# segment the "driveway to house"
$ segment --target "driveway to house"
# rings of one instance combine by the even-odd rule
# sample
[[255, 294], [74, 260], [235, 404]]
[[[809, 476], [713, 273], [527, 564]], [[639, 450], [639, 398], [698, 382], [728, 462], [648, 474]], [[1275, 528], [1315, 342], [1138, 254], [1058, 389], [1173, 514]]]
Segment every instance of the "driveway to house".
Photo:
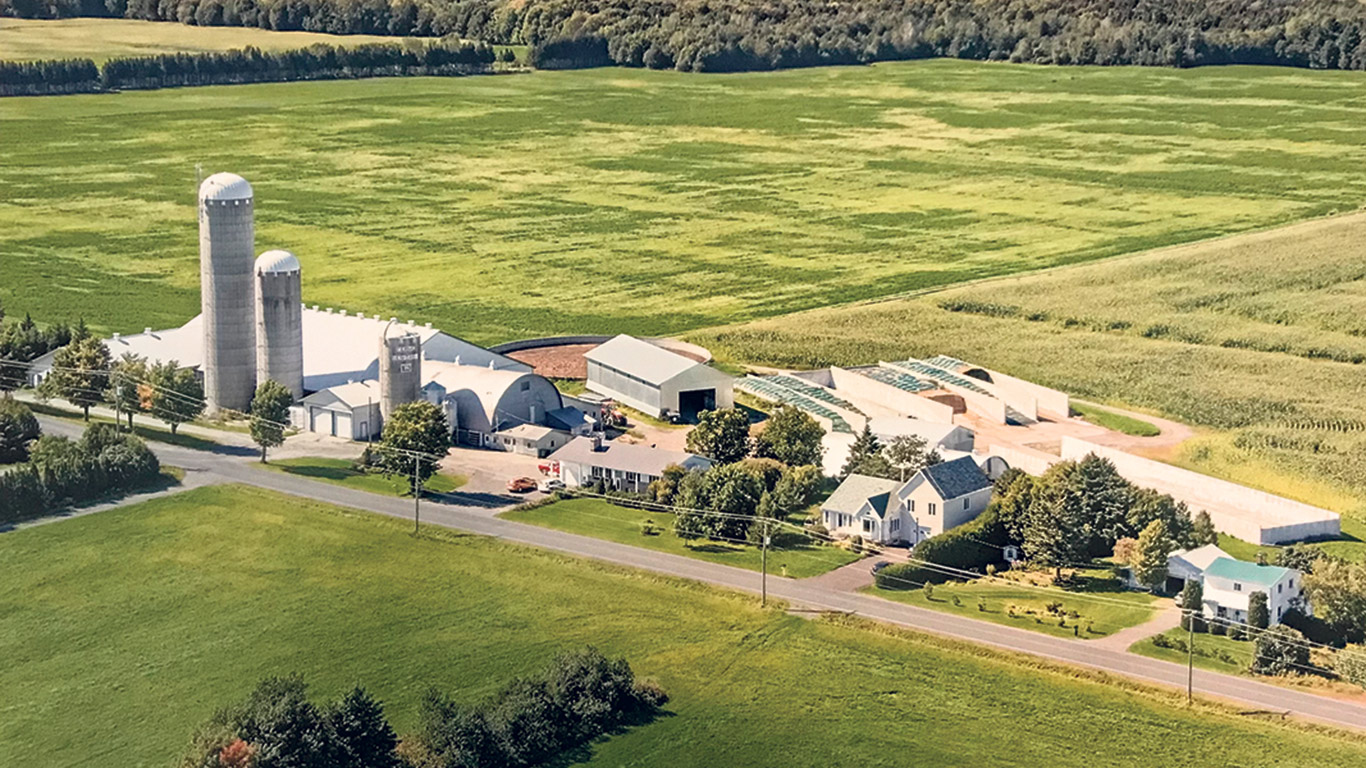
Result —
[[[1185, 688], [1188, 674], [1185, 666], [1134, 655], [1086, 641], [1059, 638], [844, 591], [817, 579], [795, 580], [770, 575], [767, 593], [794, 606], [847, 613], [929, 633], [1082, 666], [1159, 685]], [[507, 500], [474, 492], [448, 494], [445, 502], [422, 502], [421, 522], [626, 566], [656, 572], [755, 594], [761, 590], [759, 573], [492, 517], [485, 509], [493, 500], [505, 504]], [[313, 500], [405, 519], [413, 517], [412, 500], [382, 496], [283, 473], [262, 472], [231, 451], [200, 451], [158, 443], [149, 444], [165, 464], [216, 475], [222, 480], [264, 488]], [[1195, 669], [1192, 684], [1195, 692], [1232, 703], [1253, 712], [1288, 713], [1335, 726], [1366, 730], [1366, 707], [1234, 676]], [[46, 434], [78, 434], [80, 426], [40, 415], [39, 419]]]

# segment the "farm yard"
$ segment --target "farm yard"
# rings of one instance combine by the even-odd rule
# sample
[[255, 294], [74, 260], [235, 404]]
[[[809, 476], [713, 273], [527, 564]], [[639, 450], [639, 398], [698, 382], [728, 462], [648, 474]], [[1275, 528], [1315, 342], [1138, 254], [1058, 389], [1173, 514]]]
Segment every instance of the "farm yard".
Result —
[[8, 100], [0, 124], [10, 141], [0, 180], [8, 195], [0, 203], [0, 298], [9, 310], [51, 321], [82, 313], [100, 332], [173, 326], [198, 308], [193, 200], [197, 169], [239, 171], [256, 186], [258, 245], [296, 249], [304, 265], [304, 300], [321, 305], [426, 321], [479, 343], [556, 333], [669, 334], [1103, 257], [1354, 209], [1366, 198], [1366, 74], [1241, 67], [1195, 69], [1059, 68], [951, 61], [920, 61], [726, 76], [611, 69], [485, 77], [296, 83]]
[[1243, 236], [948, 290], [919, 298], [832, 309], [695, 334], [693, 339], [732, 359], [800, 367], [897, 359], [949, 349], [955, 355], [1096, 401], [1124, 403], [1210, 429], [1161, 459], [1342, 512], [1345, 541], [1320, 545], [1346, 556], [1366, 557], [1366, 452], [1366, 412], [1360, 396], [1366, 345], [1366, 281], [1366, 214], [1354, 214]]
[[[715, 765], [715, 754], [751, 766], [902, 765], [908, 752], [934, 765], [960, 765], [987, 741], [1025, 765], [1093, 766], [1096, 753], [1137, 768], [1190, 764], [1260, 764], [1267, 754], [1292, 754], [1303, 765], [1349, 765], [1366, 761], [1366, 747], [1355, 737], [1254, 719], [1204, 705], [1189, 711], [1171, 705], [1179, 697], [980, 648], [838, 620], [813, 621], [700, 585], [442, 530], [411, 536], [407, 523], [238, 487], [222, 485], [0, 537], [0, 598], [9, 608], [0, 630], [0, 682], [9, 712], [0, 723], [0, 763], [40, 767], [102, 762], [112, 753], [125, 765], [173, 765], [195, 726], [226, 701], [238, 700], [264, 675], [300, 672], [319, 696], [333, 696], [360, 683], [381, 700], [399, 733], [415, 726], [419, 699], [431, 687], [453, 691], [462, 705], [483, 698], [526, 669], [526, 660], [591, 643], [610, 655], [624, 655], [639, 674], [656, 678], [671, 697], [666, 716], [595, 743], [574, 759], [588, 765], [654, 764]], [[916, 727], [886, 728], [889, 713], [915, 721]]]
[[229, 50], [252, 46], [264, 50], [282, 50], [318, 44], [349, 46], [376, 43], [393, 43], [407, 38], [367, 35], [337, 35], [308, 32], [285, 32], [245, 27], [205, 26], [115, 18], [32, 19], [0, 18], [0, 60], [20, 60], [90, 58], [98, 64], [111, 58], [185, 52], [192, 53]]

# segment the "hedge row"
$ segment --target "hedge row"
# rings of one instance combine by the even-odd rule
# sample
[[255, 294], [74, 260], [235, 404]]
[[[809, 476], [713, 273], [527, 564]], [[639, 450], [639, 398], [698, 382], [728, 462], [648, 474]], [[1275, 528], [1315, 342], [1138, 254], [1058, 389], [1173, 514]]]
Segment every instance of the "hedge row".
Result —
[[475, 43], [442, 41], [428, 45], [375, 44], [350, 47], [338, 47], [322, 44], [296, 49], [268, 52], [252, 47], [224, 52], [182, 53], [112, 59], [99, 68], [90, 60], [54, 60], [27, 62], [0, 62], [0, 96], [42, 95], [208, 85], [405, 76], [456, 76], [489, 72], [496, 56], [491, 46]]
[[142, 488], [156, 481], [160, 473], [159, 461], [142, 440], [134, 436], [120, 434], [112, 424], [98, 423], [90, 426], [78, 442], [61, 437], [43, 436], [31, 445], [29, 461], [0, 474], [0, 525], [6, 525], [41, 516], [68, 505], [89, 501], [111, 493], [122, 493]]

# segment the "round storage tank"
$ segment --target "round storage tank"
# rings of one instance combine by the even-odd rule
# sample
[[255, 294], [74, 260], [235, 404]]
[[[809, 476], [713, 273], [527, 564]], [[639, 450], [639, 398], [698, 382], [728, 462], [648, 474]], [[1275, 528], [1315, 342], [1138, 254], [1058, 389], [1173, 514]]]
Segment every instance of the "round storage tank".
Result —
[[218, 173], [206, 178], [199, 188], [200, 259], [201, 263], [201, 302], [204, 339], [204, 389], [208, 409], [211, 413], [227, 409], [244, 411], [248, 409], [256, 383], [256, 364], [253, 269], [255, 259], [253, 207], [253, 190], [246, 180], [234, 174]]
[[301, 269], [297, 258], [289, 251], [273, 250], [263, 253], [256, 261], [255, 271], [256, 307], [256, 372], [258, 385], [267, 380], [274, 380], [289, 389], [297, 403], [303, 396], [303, 379]]
[[379, 375], [381, 394], [381, 416], [386, 419], [400, 405], [418, 400], [421, 395], [421, 340], [418, 334], [410, 331], [393, 333], [387, 327], [380, 340]]

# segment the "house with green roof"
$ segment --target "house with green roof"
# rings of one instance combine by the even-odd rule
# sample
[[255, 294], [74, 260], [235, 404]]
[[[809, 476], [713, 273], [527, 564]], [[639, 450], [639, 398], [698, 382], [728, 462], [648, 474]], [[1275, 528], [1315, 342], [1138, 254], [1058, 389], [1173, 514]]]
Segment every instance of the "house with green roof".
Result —
[[1237, 622], [1247, 622], [1249, 599], [1253, 593], [1260, 592], [1267, 595], [1270, 624], [1279, 624], [1286, 613], [1295, 607], [1307, 615], [1312, 612], [1303, 590], [1303, 575], [1296, 569], [1257, 564], [1219, 556], [1202, 571], [1204, 612], [1207, 616], [1225, 618]]

